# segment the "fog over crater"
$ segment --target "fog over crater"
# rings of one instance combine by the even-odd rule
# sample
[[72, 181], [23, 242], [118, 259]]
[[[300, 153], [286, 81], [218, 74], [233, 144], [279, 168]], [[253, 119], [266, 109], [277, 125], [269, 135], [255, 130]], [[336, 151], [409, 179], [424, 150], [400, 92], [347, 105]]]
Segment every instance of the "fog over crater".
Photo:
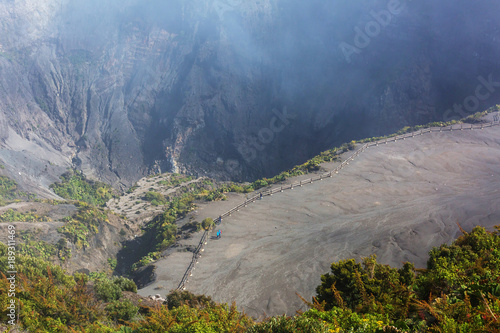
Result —
[[[458, 118], [499, 103], [500, 59], [498, 36], [500, 24], [496, 16], [500, 8], [498, 1], [405, 1], [401, 0], [341, 1], [226, 0], [164, 1], [31, 0], [13, 1], [0, 1], [0, 158], [11, 173], [27, 184], [47, 186], [68, 166], [78, 167], [91, 177], [125, 188], [150, 172], [179, 171], [225, 179], [246, 180], [275, 174], [344, 141], [389, 133], [407, 125]], [[478, 84], [484, 86], [476, 100]]]

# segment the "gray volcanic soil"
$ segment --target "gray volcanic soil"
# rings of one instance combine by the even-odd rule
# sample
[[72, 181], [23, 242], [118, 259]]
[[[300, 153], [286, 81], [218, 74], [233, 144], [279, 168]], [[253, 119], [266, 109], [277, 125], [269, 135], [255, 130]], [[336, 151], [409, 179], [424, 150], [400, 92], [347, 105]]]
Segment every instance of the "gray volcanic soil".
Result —
[[[217, 301], [230, 303], [234, 301], [243, 310], [256, 317], [286, 313], [290, 315], [305, 307], [295, 292], [310, 300], [322, 274], [328, 272], [331, 263], [342, 259], [353, 258], [360, 259], [375, 253], [381, 263], [399, 266], [405, 261], [415, 262], [418, 267], [425, 267], [428, 251], [434, 246], [450, 242], [460, 234], [456, 221], [466, 230], [471, 230], [476, 224], [489, 228], [500, 223], [500, 168], [500, 126], [482, 130], [433, 133], [368, 149], [332, 178], [266, 197], [224, 220], [220, 227], [223, 237], [219, 240], [210, 240], [186, 287], [193, 293], [210, 295]], [[157, 263], [158, 281], [138, 292], [143, 295], [156, 294], [158, 290], [176, 288], [191, 258], [191, 253], [181, 252], [173, 254]], [[220, 215], [243, 200], [243, 195], [234, 195], [226, 202], [201, 206], [198, 212], [200, 218]], [[329, 170], [334, 168], [334, 163], [322, 165]], [[191, 241], [194, 245], [200, 239], [198, 234]]]

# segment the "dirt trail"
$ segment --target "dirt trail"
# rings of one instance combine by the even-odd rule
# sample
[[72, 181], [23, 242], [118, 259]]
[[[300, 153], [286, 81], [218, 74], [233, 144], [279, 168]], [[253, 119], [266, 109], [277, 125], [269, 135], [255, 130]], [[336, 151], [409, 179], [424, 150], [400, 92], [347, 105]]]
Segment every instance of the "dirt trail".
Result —
[[[291, 314], [304, 307], [295, 292], [309, 299], [314, 295], [315, 288], [320, 282], [320, 274], [328, 272], [331, 262], [348, 258], [359, 258], [375, 253], [382, 263], [398, 266], [405, 261], [413, 261], [419, 266], [424, 266], [430, 248], [444, 242], [451, 242], [459, 233], [457, 221], [467, 230], [478, 224], [489, 228], [500, 223], [500, 208], [497, 204], [500, 200], [500, 126], [480, 130], [468, 131], [437, 132], [368, 149], [333, 177], [262, 199], [225, 219], [220, 227], [223, 235], [222, 239], [209, 241], [186, 286], [189, 291], [209, 295], [222, 302], [236, 302], [238, 306], [256, 317], [286, 313]], [[188, 253], [177, 253], [158, 262], [158, 282], [138, 292], [148, 296], [161, 282], [163, 291], [175, 288], [183, 274], [181, 260], [187, 265], [191, 259]], [[215, 217], [242, 202], [245, 196], [235, 194], [226, 202], [200, 206], [198, 213]], [[196, 244], [200, 237], [195, 235], [191, 241]]]

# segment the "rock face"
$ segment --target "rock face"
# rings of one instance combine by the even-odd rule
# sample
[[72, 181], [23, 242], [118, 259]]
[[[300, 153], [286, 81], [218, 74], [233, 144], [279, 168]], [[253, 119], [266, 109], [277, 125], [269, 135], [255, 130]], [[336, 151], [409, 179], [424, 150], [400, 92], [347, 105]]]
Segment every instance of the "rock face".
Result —
[[[495, 17], [500, 5], [492, 0], [469, 2], [465, 0], [381, 1], [346, 2], [263, 0], [252, 2], [237, 0], [153, 1], [81, 0], [8, 0], [0, 2], [0, 161], [15, 178], [28, 186], [46, 187], [67, 167], [76, 166], [90, 176], [124, 188], [149, 172], [184, 171], [221, 178], [244, 179], [274, 174], [336, 144], [357, 138], [387, 133], [406, 125], [466, 115], [498, 102], [500, 73], [498, 33], [500, 23]], [[469, 98], [461, 112], [444, 112], [476, 93], [479, 76], [494, 82], [481, 91], [481, 98]]]

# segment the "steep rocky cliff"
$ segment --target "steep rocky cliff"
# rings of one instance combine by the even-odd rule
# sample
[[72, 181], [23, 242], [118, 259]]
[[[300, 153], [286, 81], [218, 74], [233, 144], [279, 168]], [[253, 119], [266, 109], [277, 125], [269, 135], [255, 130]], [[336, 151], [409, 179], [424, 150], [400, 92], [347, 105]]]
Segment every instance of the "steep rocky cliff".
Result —
[[[0, 160], [9, 174], [27, 186], [46, 188], [66, 167], [75, 166], [91, 176], [124, 188], [149, 172], [177, 170], [224, 178], [245, 179], [272, 174], [298, 163], [326, 148], [347, 140], [390, 132], [405, 125], [463, 116], [455, 112], [444, 112], [477, 92], [478, 76], [500, 82], [499, 44], [497, 38], [500, 23], [495, 17], [499, 5], [492, 0], [468, 1], [392, 1], [372, 0], [349, 3], [344, 1], [224, 0], [167, 1], [65, 0], [0, 0]], [[498, 103], [498, 85], [487, 86], [488, 98], [479, 98], [479, 105], [469, 104], [467, 112]]]

